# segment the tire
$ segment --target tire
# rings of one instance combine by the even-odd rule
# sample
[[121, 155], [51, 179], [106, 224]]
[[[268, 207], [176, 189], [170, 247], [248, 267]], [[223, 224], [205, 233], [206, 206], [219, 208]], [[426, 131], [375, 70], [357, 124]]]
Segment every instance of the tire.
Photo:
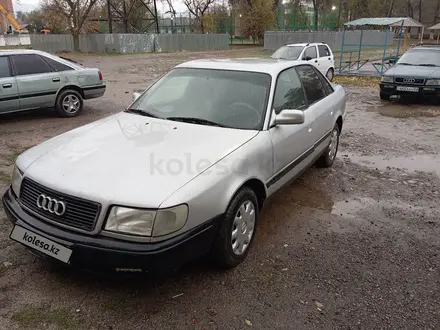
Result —
[[83, 109], [83, 99], [81, 95], [77, 91], [68, 89], [60, 92], [56, 100], [55, 107], [56, 111], [60, 117], [73, 117], [77, 116]]
[[[226, 212], [212, 249], [211, 254], [217, 266], [224, 268], [231, 268], [235, 267], [244, 261], [252, 245], [255, 235], [258, 216], [259, 211], [257, 197], [254, 191], [247, 187], [242, 187], [236, 194], [231, 201]], [[252, 222], [252, 216], [245, 225], [241, 225], [239, 215], [245, 210], [253, 214], [253, 225]], [[240, 244], [236, 245], [237, 251], [233, 247], [234, 242], [233, 235], [234, 230], [239, 235], [235, 241], [235, 245], [239, 242], [248, 242], [243, 251], [239, 251]], [[246, 231], [249, 236], [239, 234], [241, 229]]]
[[[329, 144], [326, 148], [323, 153], [320, 157], [316, 162], [316, 166], [318, 167], [325, 168], [330, 167], [333, 165], [334, 161], [335, 160], [339, 145], [340, 129], [338, 124], [335, 124], [330, 136], [330, 140]], [[332, 152], [330, 151], [333, 150]]]
[[381, 100], [386, 100], [387, 102], [390, 98], [390, 95], [382, 93], [383, 92], [380, 92], [380, 96]]
[[334, 70], [335, 69], [331, 68], [327, 71], [326, 75], [327, 79], [331, 82], [333, 81], [334, 75]]

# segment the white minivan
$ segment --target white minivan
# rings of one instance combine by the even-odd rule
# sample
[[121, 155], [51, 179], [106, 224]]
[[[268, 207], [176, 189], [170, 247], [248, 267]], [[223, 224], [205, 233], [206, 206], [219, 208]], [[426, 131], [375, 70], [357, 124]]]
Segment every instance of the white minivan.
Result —
[[298, 43], [294, 44], [286, 44], [278, 49], [273, 53], [271, 57], [276, 59], [293, 60], [304, 60], [308, 61], [318, 69], [322, 74], [326, 76], [329, 81], [333, 80], [335, 70], [334, 69], [334, 56], [331, 49], [327, 44], [323, 43]]

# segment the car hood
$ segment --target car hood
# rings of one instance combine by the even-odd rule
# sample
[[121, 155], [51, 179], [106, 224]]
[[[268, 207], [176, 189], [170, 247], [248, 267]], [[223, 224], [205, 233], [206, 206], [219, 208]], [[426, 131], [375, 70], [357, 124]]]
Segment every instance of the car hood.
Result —
[[89, 124], [38, 145], [23, 153], [17, 160], [17, 165], [30, 178], [52, 189], [76, 196], [106, 203], [132, 206], [156, 208], [170, 195], [212, 165], [257, 135], [258, 131], [232, 129], [162, 120], [126, 113], [120, 113], [103, 120]]
[[385, 75], [390, 76], [412, 77], [415, 78], [431, 78], [433, 79], [440, 78], [440, 68], [436, 67], [411, 66], [404, 65], [397, 65], [392, 67], [385, 72]]

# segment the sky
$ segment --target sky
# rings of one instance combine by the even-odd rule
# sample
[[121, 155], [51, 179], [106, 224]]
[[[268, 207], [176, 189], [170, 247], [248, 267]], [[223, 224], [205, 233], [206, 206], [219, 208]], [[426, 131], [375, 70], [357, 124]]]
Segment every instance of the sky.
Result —
[[[41, 0], [13, 0], [14, 8], [15, 12], [19, 11], [28, 12], [38, 8], [39, 2]], [[186, 12], [187, 10], [185, 6], [182, 1], [174, 1], [175, 5], [174, 6], [176, 11], [179, 12]], [[158, 11], [164, 12], [167, 10], [167, 6], [157, 1], [158, 9]]]

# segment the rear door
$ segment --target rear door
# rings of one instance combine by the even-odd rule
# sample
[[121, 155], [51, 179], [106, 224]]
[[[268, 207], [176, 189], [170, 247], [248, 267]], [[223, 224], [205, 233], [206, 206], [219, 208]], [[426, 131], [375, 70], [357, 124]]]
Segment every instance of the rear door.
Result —
[[326, 75], [327, 71], [334, 65], [332, 55], [329, 48], [325, 45], [318, 45], [318, 54], [319, 56], [318, 60], [319, 66], [318, 68], [322, 74]]
[[[318, 71], [318, 70], [310, 65], [301, 65], [296, 67], [299, 76], [305, 91], [307, 98], [308, 108], [306, 114], [312, 114], [314, 118], [313, 131], [313, 135], [314, 143], [321, 144], [325, 141], [327, 136], [333, 125], [333, 115], [335, 104], [335, 99], [333, 96], [332, 98], [333, 90], [328, 82]], [[325, 80], [328, 85], [323, 84]]]
[[58, 91], [62, 85], [60, 73], [55, 71], [39, 56], [35, 54], [22, 54], [11, 56], [11, 61], [15, 75], [17, 80], [19, 96], [20, 108], [23, 110], [28, 109], [49, 107], [53, 107], [55, 103], [55, 99]]
[[8, 112], [17, 111], [19, 108], [18, 90], [16, 80], [12, 75], [11, 69], [8, 56], [0, 56], [0, 113], [4, 113]]

